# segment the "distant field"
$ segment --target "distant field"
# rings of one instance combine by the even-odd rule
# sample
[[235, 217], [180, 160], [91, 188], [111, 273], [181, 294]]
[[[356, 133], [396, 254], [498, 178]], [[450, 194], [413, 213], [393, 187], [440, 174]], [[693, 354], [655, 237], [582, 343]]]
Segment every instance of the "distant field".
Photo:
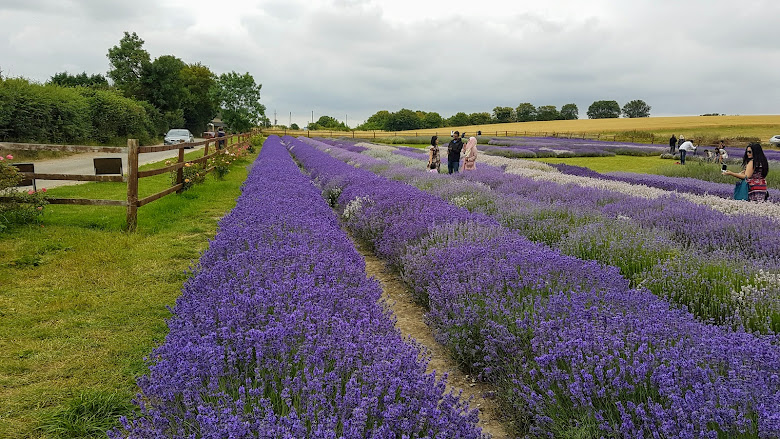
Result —
[[480, 129], [484, 135], [493, 135], [497, 132], [503, 136], [504, 132], [553, 133], [618, 134], [634, 132], [652, 134], [657, 137], [656, 142], [673, 134], [678, 135], [683, 134], [686, 138], [711, 137], [730, 138], [755, 137], [765, 142], [772, 136], [780, 133], [780, 115], [765, 115], [763, 116], [700, 116], [603, 119], [587, 119], [512, 123], [454, 127], [398, 132], [398, 135], [447, 133], [451, 130], [467, 131], [470, 135]]

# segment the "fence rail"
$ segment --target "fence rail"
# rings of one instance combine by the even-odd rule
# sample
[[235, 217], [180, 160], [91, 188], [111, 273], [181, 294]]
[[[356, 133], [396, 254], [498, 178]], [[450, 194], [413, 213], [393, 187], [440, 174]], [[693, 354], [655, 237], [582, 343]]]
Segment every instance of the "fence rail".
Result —
[[[137, 212], [138, 208], [171, 194], [181, 192], [184, 186], [183, 169], [189, 163], [207, 163], [208, 160], [226, 152], [229, 145], [237, 145], [242, 146], [249, 141], [250, 134], [244, 133], [190, 143], [182, 143], [171, 145], [149, 146], [139, 147], [137, 139], [127, 139], [127, 148], [119, 147], [101, 147], [91, 146], [13, 143], [0, 143], [0, 149], [35, 151], [40, 150], [49, 150], [79, 152], [127, 153], [128, 175], [95, 175], [18, 172], [26, 179], [85, 181], [90, 182], [127, 182], [127, 195], [125, 200], [88, 199], [82, 198], [45, 198], [51, 204], [117, 206], [126, 207], [126, 227], [130, 232], [137, 229]], [[174, 186], [139, 200], [138, 195], [139, 179], [174, 171], [176, 172], [176, 180]], [[178, 150], [178, 155], [176, 163], [151, 170], [139, 171], [139, 155], [145, 153], [160, 152]], [[204, 156], [198, 158], [184, 161], [184, 148], [204, 145]], [[0, 197], [0, 202], [11, 201], [11, 197]], [[203, 171], [207, 174], [215, 168], [211, 167]], [[209, 154], [209, 149], [213, 144], [214, 150]]]

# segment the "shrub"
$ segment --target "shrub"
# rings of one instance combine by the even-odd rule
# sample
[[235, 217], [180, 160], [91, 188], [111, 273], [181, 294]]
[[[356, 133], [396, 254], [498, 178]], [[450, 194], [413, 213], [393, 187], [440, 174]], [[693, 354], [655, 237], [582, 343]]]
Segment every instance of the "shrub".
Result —
[[0, 157], [0, 197], [6, 197], [8, 201], [0, 202], [0, 232], [4, 231], [12, 224], [29, 224], [39, 222], [42, 216], [44, 207], [47, 204], [45, 195], [46, 189], [35, 191], [22, 192], [16, 189], [16, 185], [23, 179], [16, 169], [9, 162], [14, 156], [8, 155], [5, 157]]
[[[194, 185], [203, 183], [205, 181], [206, 173], [204, 166], [200, 163], [185, 163], [183, 170], [183, 186], [181, 190], [185, 191], [193, 187]], [[177, 171], [175, 170], [170, 172], [171, 180], [171, 185], [174, 186], [178, 184], [177, 179]], [[172, 161], [166, 161], [166, 165], [170, 165]]]

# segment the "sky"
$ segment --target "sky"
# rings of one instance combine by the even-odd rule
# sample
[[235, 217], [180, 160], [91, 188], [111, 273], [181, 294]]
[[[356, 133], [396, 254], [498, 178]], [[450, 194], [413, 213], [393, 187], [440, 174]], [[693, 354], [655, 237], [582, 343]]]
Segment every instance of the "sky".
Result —
[[229, 0], [215, 1], [187, 0], [0, 0], [0, 69], [5, 77], [23, 77], [43, 83], [58, 72], [104, 74], [109, 70], [107, 50], [118, 44], [124, 32], [136, 32], [152, 59], [171, 54], [188, 63], [202, 63], [218, 74], [229, 72], [250, 73], [262, 87], [261, 98], [269, 118], [283, 124], [296, 123], [301, 126], [326, 114], [354, 127], [378, 111], [407, 109], [437, 112], [446, 118], [458, 112], [490, 112], [497, 106], [515, 107], [527, 101], [537, 106], [576, 103], [581, 119], [595, 100], [616, 100], [620, 106], [639, 98], [651, 106], [651, 116], [695, 115], [712, 113], [751, 115], [780, 113], [780, 0], [502, 0]]

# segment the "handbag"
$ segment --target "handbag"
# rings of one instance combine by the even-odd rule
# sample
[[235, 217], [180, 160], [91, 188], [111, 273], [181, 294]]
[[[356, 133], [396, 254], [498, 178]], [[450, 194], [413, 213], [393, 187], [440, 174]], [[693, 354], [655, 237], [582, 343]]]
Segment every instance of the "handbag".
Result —
[[748, 193], [749, 189], [748, 187], [748, 183], [746, 179], [740, 179], [736, 184], [734, 190], [733, 198], [736, 200], [741, 200], [748, 201]]

